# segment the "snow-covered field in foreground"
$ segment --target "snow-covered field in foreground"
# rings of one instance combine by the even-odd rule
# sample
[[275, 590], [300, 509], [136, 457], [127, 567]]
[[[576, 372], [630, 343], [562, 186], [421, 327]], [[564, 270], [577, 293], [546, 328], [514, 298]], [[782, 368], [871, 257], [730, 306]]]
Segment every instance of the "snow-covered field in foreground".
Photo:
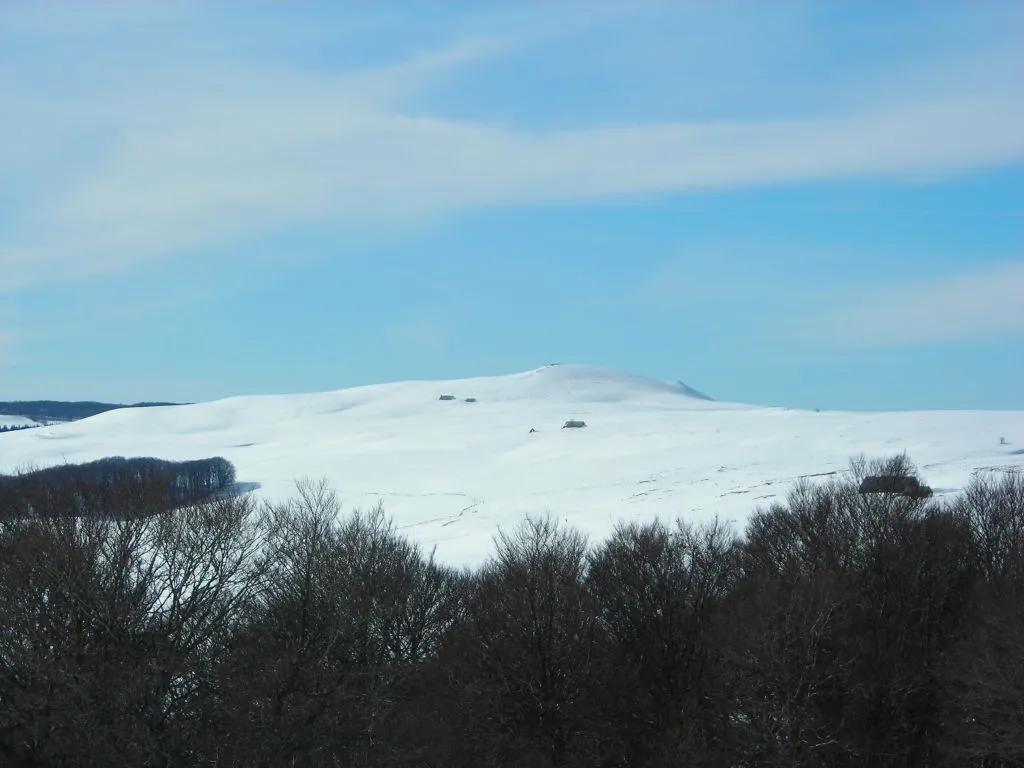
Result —
[[[257, 484], [259, 496], [280, 500], [293, 494], [296, 478], [327, 478], [347, 508], [367, 508], [380, 500], [398, 528], [452, 565], [479, 564], [490, 554], [497, 526], [513, 527], [526, 515], [550, 512], [600, 541], [617, 521], [684, 518], [698, 522], [719, 516], [740, 526], [753, 509], [785, 495], [793, 480], [845, 471], [850, 457], [862, 453], [871, 458], [906, 451], [938, 494], [956, 492], [979, 469], [1024, 465], [1024, 411], [946, 411], [881, 413], [815, 412], [714, 402], [692, 396], [686, 387], [597, 368], [564, 364], [508, 376], [440, 382], [408, 382], [368, 386], [318, 394], [238, 397], [186, 406], [117, 410], [77, 422], [0, 435], [0, 472], [112, 456], [151, 456], [174, 460], [222, 456], [236, 464], [239, 482]], [[561, 429], [568, 419], [585, 420], [586, 429]], [[456, 401], [439, 401], [441, 394], [455, 395]]]

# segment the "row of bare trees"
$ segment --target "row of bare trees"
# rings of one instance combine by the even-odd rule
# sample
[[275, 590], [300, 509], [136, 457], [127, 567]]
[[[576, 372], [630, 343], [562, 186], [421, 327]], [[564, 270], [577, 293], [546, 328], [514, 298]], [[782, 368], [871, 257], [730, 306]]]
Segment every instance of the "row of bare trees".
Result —
[[979, 476], [951, 502], [856, 491], [866, 474], [911, 474], [914, 468], [901, 457], [887, 462], [854, 462], [850, 476], [819, 485], [798, 484], [785, 502], [754, 513], [741, 538], [723, 524], [625, 524], [597, 545], [549, 518], [530, 520], [498, 537], [494, 556], [475, 573], [446, 568], [398, 533], [380, 510], [344, 515], [326, 484], [303, 482], [289, 503], [261, 506], [249, 497], [217, 498], [154, 516], [72, 518], [43, 514], [0, 522], [0, 764], [48, 766], [844, 766], [1024, 766], [1024, 476], [1012, 473]]

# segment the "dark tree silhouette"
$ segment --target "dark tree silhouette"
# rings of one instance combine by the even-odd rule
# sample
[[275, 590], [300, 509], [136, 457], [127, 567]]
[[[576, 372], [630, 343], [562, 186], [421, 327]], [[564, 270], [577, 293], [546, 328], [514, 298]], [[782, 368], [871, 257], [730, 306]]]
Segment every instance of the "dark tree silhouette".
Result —
[[475, 573], [442, 567], [398, 532], [380, 509], [345, 514], [328, 485], [302, 480], [292, 501], [271, 505], [222, 491], [234, 481], [231, 465], [219, 459], [180, 463], [122, 458], [0, 477], [0, 764], [50, 766], [416, 766], [694, 766], [734, 768], [761, 766], [1022, 768], [1024, 761], [1024, 474], [980, 474], [952, 501], [895, 493], [860, 493], [865, 477], [912, 477], [917, 471], [904, 455], [881, 461], [854, 460], [850, 472], [816, 485], [798, 482], [783, 501], [753, 513], [741, 538], [721, 524], [623, 524], [593, 549], [579, 532], [546, 516], [499, 535], [494, 557]]
[[614, 723], [616, 727], [603, 729], [600, 750], [606, 764], [674, 765], [680, 752], [702, 752], [714, 742], [715, 719], [723, 715], [711, 686], [718, 654], [708, 635], [711, 620], [739, 576], [739, 553], [731, 531], [718, 524], [696, 529], [679, 523], [672, 529], [658, 522], [618, 527], [609, 541], [594, 553], [587, 580], [597, 621], [595, 660], [600, 669], [592, 693], [599, 707], [599, 723]]
[[1000, 474], [990, 473], [975, 476], [958, 499], [952, 503], [950, 513], [966, 525], [976, 548], [977, 567], [981, 577], [972, 593], [969, 632], [948, 655], [946, 679], [950, 701], [948, 718], [954, 731], [948, 757], [964, 764], [982, 765], [986, 768], [1016, 768], [1024, 765], [1024, 473], [1017, 471]]
[[68, 464], [42, 469], [31, 469], [15, 475], [0, 475], [0, 517], [63, 516], [89, 516], [111, 518], [124, 518], [157, 513], [231, 491], [236, 479], [234, 465], [220, 457], [184, 462], [172, 462], [151, 458], [134, 458], [111, 457], [82, 464]]
[[558, 766], [584, 764], [594, 745], [585, 737], [585, 697], [595, 624], [584, 582], [587, 562], [586, 540], [574, 530], [561, 528], [552, 518], [530, 519], [514, 532], [502, 532], [497, 539], [497, 554], [476, 578], [468, 598], [465, 630], [454, 638], [451, 652], [456, 658], [460, 700], [474, 763], [487, 765]]

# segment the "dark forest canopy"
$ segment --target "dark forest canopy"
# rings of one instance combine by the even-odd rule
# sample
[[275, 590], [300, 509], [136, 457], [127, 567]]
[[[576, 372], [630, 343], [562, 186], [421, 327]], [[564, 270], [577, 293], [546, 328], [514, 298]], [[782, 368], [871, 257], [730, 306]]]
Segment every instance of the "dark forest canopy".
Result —
[[0, 414], [29, 418], [39, 422], [56, 421], [71, 421], [86, 418], [113, 410], [125, 408], [152, 407], [176, 405], [176, 403], [152, 402], [145, 402], [133, 404], [116, 404], [86, 401], [77, 402], [40, 400], [42, 401], [18, 401], [0, 402]]
[[292, 501], [260, 505], [250, 496], [218, 496], [152, 516], [66, 518], [59, 509], [25, 520], [0, 520], [0, 756], [9, 765], [270, 766], [617, 768], [624, 766], [727, 768], [1021, 768], [1024, 764], [1024, 473], [979, 473], [958, 496], [941, 499], [901, 493], [860, 493], [865, 476], [910, 477], [915, 470], [903, 456], [884, 462], [854, 462], [850, 474], [819, 484], [800, 481], [784, 500], [753, 512], [742, 534], [721, 523], [623, 523], [604, 541], [591, 541], [553, 517], [530, 519], [499, 534], [491, 560], [473, 572], [450, 569], [409, 541], [380, 510], [345, 515], [327, 484], [301, 483]]
[[82, 464], [66, 464], [9, 475], [0, 475], [0, 518], [22, 518], [44, 515], [69, 517], [80, 516], [119, 517], [157, 514], [186, 503], [196, 502], [231, 489], [235, 482], [235, 467], [222, 457], [179, 462], [150, 458], [110, 457]]

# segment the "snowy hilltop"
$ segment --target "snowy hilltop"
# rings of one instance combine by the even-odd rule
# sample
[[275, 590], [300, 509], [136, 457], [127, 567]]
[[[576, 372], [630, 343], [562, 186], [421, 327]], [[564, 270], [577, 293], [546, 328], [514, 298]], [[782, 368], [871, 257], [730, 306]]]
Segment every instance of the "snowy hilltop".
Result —
[[[957, 491], [976, 470], [1024, 465], [1024, 411], [820, 412], [716, 402], [680, 382], [666, 383], [605, 369], [578, 365], [553, 365], [514, 375], [446, 381], [413, 381], [360, 387], [315, 394], [235, 397], [208, 403], [111, 411], [79, 421], [0, 435], [0, 472], [115, 456], [151, 456], [174, 461], [221, 455], [236, 466], [240, 485], [267, 499], [289, 498], [297, 478], [328, 479], [347, 507], [367, 508], [380, 501], [399, 529], [452, 564], [479, 564], [492, 550], [492, 538], [499, 526], [510, 527], [527, 515], [549, 513], [602, 540], [617, 521], [683, 517], [697, 522], [717, 516], [740, 524], [758, 506], [784, 496], [795, 479], [844, 473], [851, 455], [884, 456], [905, 452], [920, 466], [922, 477], [940, 495]], [[586, 428], [563, 429], [568, 421], [586, 424]]]

